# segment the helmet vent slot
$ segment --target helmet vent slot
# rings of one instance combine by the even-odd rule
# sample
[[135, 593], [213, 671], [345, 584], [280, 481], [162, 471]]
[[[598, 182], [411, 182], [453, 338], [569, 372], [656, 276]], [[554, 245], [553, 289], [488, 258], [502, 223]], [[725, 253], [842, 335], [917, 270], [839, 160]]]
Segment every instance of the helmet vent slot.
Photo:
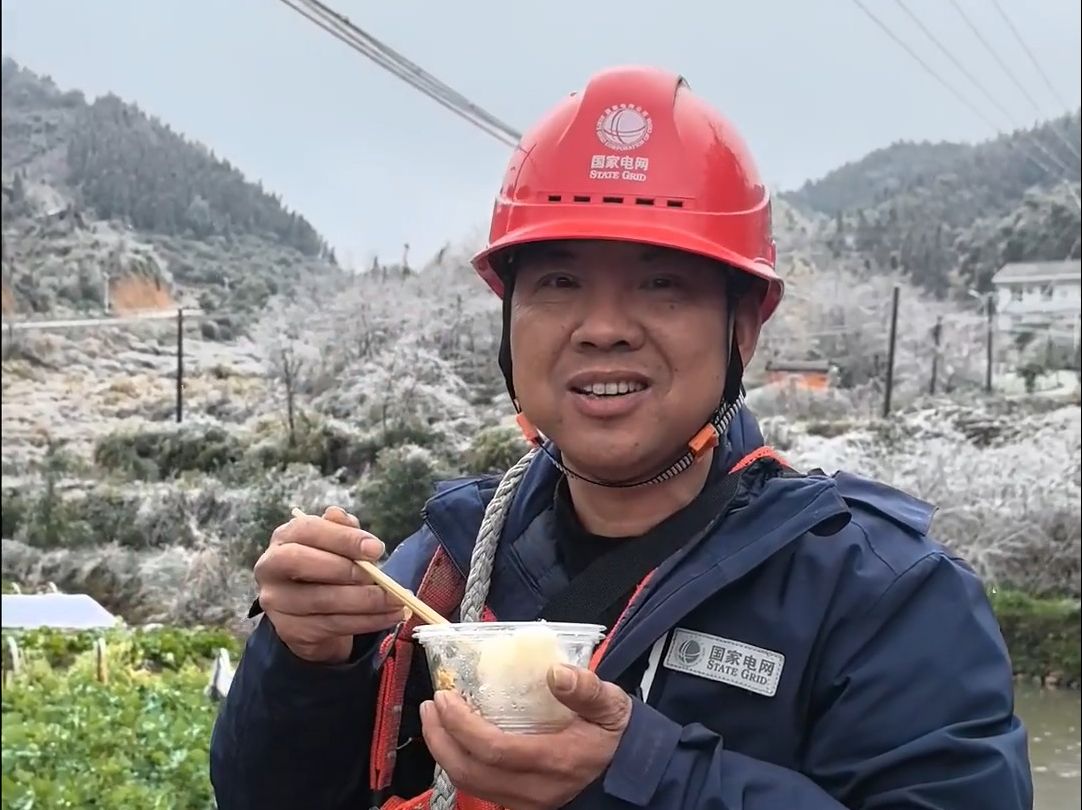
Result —
[[575, 203], [585, 203], [598, 202], [611, 205], [633, 204], [637, 206], [646, 206], [650, 207], [661, 206], [680, 209], [685, 207], [685, 200], [679, 199], [660, 199], [652, 197], [628, 197], [617, 195], [605, 195], [600, 197], [584, 194], [567, 195], [551, 193], [543, 195], [543, 199], [550, 203], [560, 203], [571, 200]]

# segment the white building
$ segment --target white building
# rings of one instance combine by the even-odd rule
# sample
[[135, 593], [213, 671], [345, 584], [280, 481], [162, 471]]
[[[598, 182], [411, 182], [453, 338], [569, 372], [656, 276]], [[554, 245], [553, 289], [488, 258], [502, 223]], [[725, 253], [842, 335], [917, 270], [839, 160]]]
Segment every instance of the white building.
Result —
[[995, 290], [997, 329], [1002, 333], [1020, 334], [1026, 332], [1049, 335], [1077, 345], [1082, 315], [1082, 263], [1078, 260], [1012, 263], [1001, 268], [991, 280]]

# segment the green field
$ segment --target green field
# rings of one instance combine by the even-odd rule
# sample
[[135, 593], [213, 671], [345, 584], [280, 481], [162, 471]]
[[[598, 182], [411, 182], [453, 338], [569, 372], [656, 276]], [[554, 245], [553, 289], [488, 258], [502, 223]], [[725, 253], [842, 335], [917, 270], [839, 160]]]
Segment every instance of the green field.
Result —
[[[2, 808], [16, 810], [35, 808], [139, 808], [143, 810], [205, 810], [213, 807], [207, 762], [210, 732], [217, 708], [204, 692], [217, 648], [227, 648], [235, 663], [239, 642], [221, 631], [166, 629], [102, 634], [37, 631], [14, 634], [20, 648], [21, 672], [15, 674], [5, 632], [4, 654]], [[100, 634], [107, 640], [103, 672], [94, 646]]]

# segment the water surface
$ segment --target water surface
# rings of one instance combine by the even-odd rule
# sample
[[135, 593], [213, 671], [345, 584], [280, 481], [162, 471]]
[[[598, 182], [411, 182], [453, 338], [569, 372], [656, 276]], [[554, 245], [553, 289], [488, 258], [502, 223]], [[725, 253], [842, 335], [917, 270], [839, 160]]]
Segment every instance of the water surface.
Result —
[[1074, 810], [1079, 807], [1082, 796], [1082, 745], [1080, 741], [1082, 706], [1082, 694], [1075, 690], [1041, 689], [1035, 686], [1017, 684], [1016, 689], [1016, 711], [1025, 724], [1029, 733], [1029, 751], [1035, 786], [1035, 810]]

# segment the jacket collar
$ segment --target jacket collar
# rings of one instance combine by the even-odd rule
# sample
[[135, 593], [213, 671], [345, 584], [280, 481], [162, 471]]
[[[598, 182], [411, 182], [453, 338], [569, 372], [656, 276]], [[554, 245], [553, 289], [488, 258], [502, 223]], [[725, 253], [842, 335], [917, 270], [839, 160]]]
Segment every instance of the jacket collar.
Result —
[[[848, 520], [849, 510], [832, 480], [819, 474], [754, 481], [741, 506], [713, 526], [698, 543], [693, 543], [672, 556], [654, 574], [612, 639], [597, 672], [603, 677], [612, 677], [632, 662], [677, 620], [722, 588], [752, 570], [788, 544], [808, 532], [831, 534]], [[489, 606], [500, 620], [534, 619], [545, 598], [538, 583], [546, 580], [555, 555], [533, 546], [551, 543], [539, 517], [551, 506], [553, 490], [560, 473], [548, 457], [540, 453], [526, 471], [507, 519], [494, 568], [502, 587], [489, 594]], [[464, 578], [467, 574], [474, 542], [486, 507], [494, 493], [500, 478], [473, 479], [447, 487], [426, 505], [426, 522]], [[747, 454], [762, 446], [762, 436], [752, 416], [743, 410], [735, 419], [716, 462], [728, 469]]]

